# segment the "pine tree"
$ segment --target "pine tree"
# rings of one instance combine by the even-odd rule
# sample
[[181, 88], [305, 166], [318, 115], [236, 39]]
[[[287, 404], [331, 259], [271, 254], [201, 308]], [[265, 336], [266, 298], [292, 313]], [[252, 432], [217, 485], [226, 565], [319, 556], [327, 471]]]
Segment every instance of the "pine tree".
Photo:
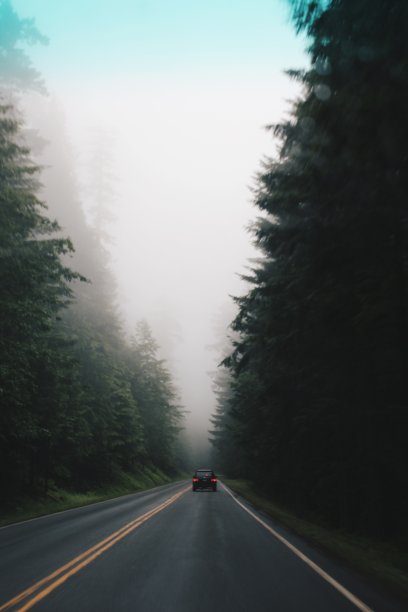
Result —
[[[49, 107], [40, 137], [35, 131], [23, 131], [14, 117], [18, 114], [14, 106], [3, 104], [0, 109], [0, 229], [0, 458], [8, 469], [2, 473], [4, 502], [28, 493], [44, 493], [50, 485], [79, 489], [116, 480], [124, 472], [137, 472], [145, 463], [176, 469], [176, 442], [179, 418], [168, 374], [156, 359], [155, 375], [146, 371], [146, 380], [151, 376], [158, 419], [163, 417], [163, 427], [159, 420], [150, 431], [162, 432], [162, 459], [146, 452], [143, 419], [135, 393], [135, 378], [141, 370], [129, 357], [130, 350], [121, 327], [115, 303], [113, 278], [108, 268], [108, 256], [103, 244], [103, 237], [87, 225], [81, 205], [61, 114], [54, 101]], [[7, 0], [0, 1], [0, 85], [8, 100], [16, 100], [23, 91], [44, 90], [42, 81], [20, 44], [46, 42], [31, 20], [20, 19]], [[38, 163], [47, 167], [42, 172], [41, 200], [39, 195], [38, 170], [22, 143], [28, 140], [34, 145]], [[71, 265], [86, 275], [88, 279], [71, 271]], [[77, 247], [75, 254], [71, 241], [65, 237], [67, 232]], [[99, 205], [106, 205], [106, 191]], [[63, 227], [52, 219], [55, 215]], [[149, 395], [143, 405], [150, 402]]]
[[[18, 124], [12, 117], [10, 108], [3, 105], [0, 109], [0, 282], [1, 289], [0, 304], [0, 344], [1, 366], [0, 373], [1, 415], [1, 446], [4, 464], [10, 465], [10, 455], [18, 457], [17, 469], [19, 461], [27, 465], [30, 460], [30, 452], [42, 434], [41, 406], [35, 405], [39, 382], [36, 373], [38, 361], [48, 350], [47, 336], [62, 308], [66, 306], [71, 296], [70, 283], [79, 276], [61, 262], [61, 258], [72, 252], [73, 248], [70, 240], [54, 237], [59, 228], [57, 223], [49, 220], [43, 213], [44, 206], [36, 196], [38, 170], [31, 162], [27, 150], [18, 144]], [[8, 473], [13, 479], [13, 470]]]
[[21, 43], [32, 44], [47, 44], [48, 40], [37, 28], [33, 19], [20, 19], [14, 10], [10, 0], [0, 0], [0, 54], [1, 58], [0, 69], [0, 88], [15, 92], [38, 90], [43, 93], [45, 89], [41, 75], [33, 66], [28, 56], [21, 47]]
[[255, 204], [264, 214], [252, 228], [263, 256], [247, 279], [253, 286], [247, 295], [237, 300], [240, 310], [233, 327], [242, 335], [226, 364], [232, 368], [234, 397], [231, 412], [236, 438], [246, 451], [249, 471], [258, 481], [268, 465], [267, 475], [262, 482], [274, 496], [297, 509], [351, 528], [379, 533], [402, 528], [405, 448], [407, 397], [407, 218], [406, 198], [408, 174], [406, 149], [407, 125], [406, 117], [408, 45], [407, 41], [408, 7], [405, 2], [334, 0], [326, 4], [314, 2], [295, 3], [297, 26], [311, 36], [311, 69], [290, 74], [303, 83], [303, 95], [294, 103], [290, 120], [272, 129], [282, 142], [278, 160], [266, 160], [255, 190]]
[[129, 355], [129, 367], [133, 373], [132, 392], [139, 406], [143, 420], [147, 457], [163, 470], [174, 471], [178, 463], [178, 458], [176, 452], [178, 448], [178, 436], [180, 431], [183, 412], [177, 401], [177, 394], [168, 371], [163, 362], [157, 356], [158, 346], [146, 321], [139, 321]]

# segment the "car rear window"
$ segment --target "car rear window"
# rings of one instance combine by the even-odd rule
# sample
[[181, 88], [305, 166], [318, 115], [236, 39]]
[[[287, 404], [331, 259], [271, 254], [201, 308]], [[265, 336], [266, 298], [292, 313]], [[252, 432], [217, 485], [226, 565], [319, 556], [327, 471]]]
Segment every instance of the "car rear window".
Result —
[[196, 472], [196, 474], [198, 477], [203, 476], [212, 476], [213, 472], [210, 470], [200, 470]]

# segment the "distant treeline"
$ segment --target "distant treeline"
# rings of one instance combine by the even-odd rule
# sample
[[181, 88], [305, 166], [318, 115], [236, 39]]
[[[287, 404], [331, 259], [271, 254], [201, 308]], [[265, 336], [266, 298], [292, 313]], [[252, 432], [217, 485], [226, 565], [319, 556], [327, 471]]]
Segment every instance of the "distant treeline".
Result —
[[[95, 201], [98, 232], [86, 223], [76, 188], [72, 164], [60, 114], [55, 104], [51, 104], [41, 133], [25, 129], [20, 119], [19, 100], [25, 91], [44, 90], [42, 80], [20, 47], [22, 43], [45, 42], [32, 21], [19, 19], [8, 0], [0, 3], [0, 382], [0, 486], [3, 502], [23, 494], [43, 492], [52, 484], [79, 489], [112, 481], [123, 472], [135, 473], [145, 466], [155, 466], [169, 474], [180, 469], [182, 450], [179, 440], [182, 412], [168, 371], [157, 355], [158, 348], [146, 323], [139, 324], [131, 341], [125, 339], [115, 307], [115, 292], [103, 239], [103, 219], [107, 219], [106, 181], [101, 168], [97, 180], [106, 187], [99, 189]], [[50, 166], [40, 175], [29, 149]], [[40, 182], [45, 177], [45, 185], [39, 197]], [[48, 212], [42, 201], [43, 194], [49, 206]], [[68, 230], [73, 242], [64, 236]], [[49, 220], [54, 214], [59, 222]]]
[[292, 2], [297, 30], [306, 32], [310, 43], [311, 69], [289, 73], [302, 84], [302, 92], [286, 122], [269, 128], [281, 141], [279, 158], [266, 160], [256, 182], [254, 202], [262, 213], [253, 226], [253, 236], [262, 254], [247, 277], [250, 287], [246, 295], [236, 299], [239, 311], [232, 325], [236, 336], [218, 377], [218, 405], [212, 435], [218, 458], [226, 474], [251, 479], [271, 497], [295, 512], [345, 529], [388, 537], [407, 532], [408, 284], [408, 6], [406, 0], [332, 0], [325, 2]]

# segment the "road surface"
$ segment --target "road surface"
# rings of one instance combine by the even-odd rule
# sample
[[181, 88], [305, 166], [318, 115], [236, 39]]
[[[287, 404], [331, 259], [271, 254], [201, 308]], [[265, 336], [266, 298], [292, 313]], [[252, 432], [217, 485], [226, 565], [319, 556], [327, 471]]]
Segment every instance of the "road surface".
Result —
[[155, 488], [149, 491], [13, 525], [0, 529], [0, 610], [28, 610], [58, 612], [130, 611], [141, 612], [345, 612], [356, 611], [400, 612], [405, 608], [385, 597], [356, 576], [319, 553], [257, 512], [245, 501], [232, 495], [220, 482], [218, 492], [192, 492], [188, 481]]

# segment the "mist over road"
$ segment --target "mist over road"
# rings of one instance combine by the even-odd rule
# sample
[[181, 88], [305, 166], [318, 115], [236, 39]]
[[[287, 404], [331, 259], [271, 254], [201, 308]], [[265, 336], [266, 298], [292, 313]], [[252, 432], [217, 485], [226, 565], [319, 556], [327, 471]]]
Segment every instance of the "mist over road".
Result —
[[[259, 514], [243, 500], [234, 498], [221, 483], [217, 492], [192, 492], [188, 480], [144, 492], [10, 526], [0, 530], [0, 610], [40, 610], [68, 612], [108, 611], [169, 612], [288, 611], [338, 612], [356, 610], [398, 611], [404, 609], [387, 600], [349, 572], [330, 561]], [[324, 577], [324, 572], [341, 585], [342, 592]], [[285, 541], [280, 541], [270, 532], [275, 529]], [[308, 564], [308, 560], [323, 572], [323, 576]], [[289, 549], [288, 544], [296, 547], [296, 551]], [[307, 556], [306, 563], [298, 554]]]

